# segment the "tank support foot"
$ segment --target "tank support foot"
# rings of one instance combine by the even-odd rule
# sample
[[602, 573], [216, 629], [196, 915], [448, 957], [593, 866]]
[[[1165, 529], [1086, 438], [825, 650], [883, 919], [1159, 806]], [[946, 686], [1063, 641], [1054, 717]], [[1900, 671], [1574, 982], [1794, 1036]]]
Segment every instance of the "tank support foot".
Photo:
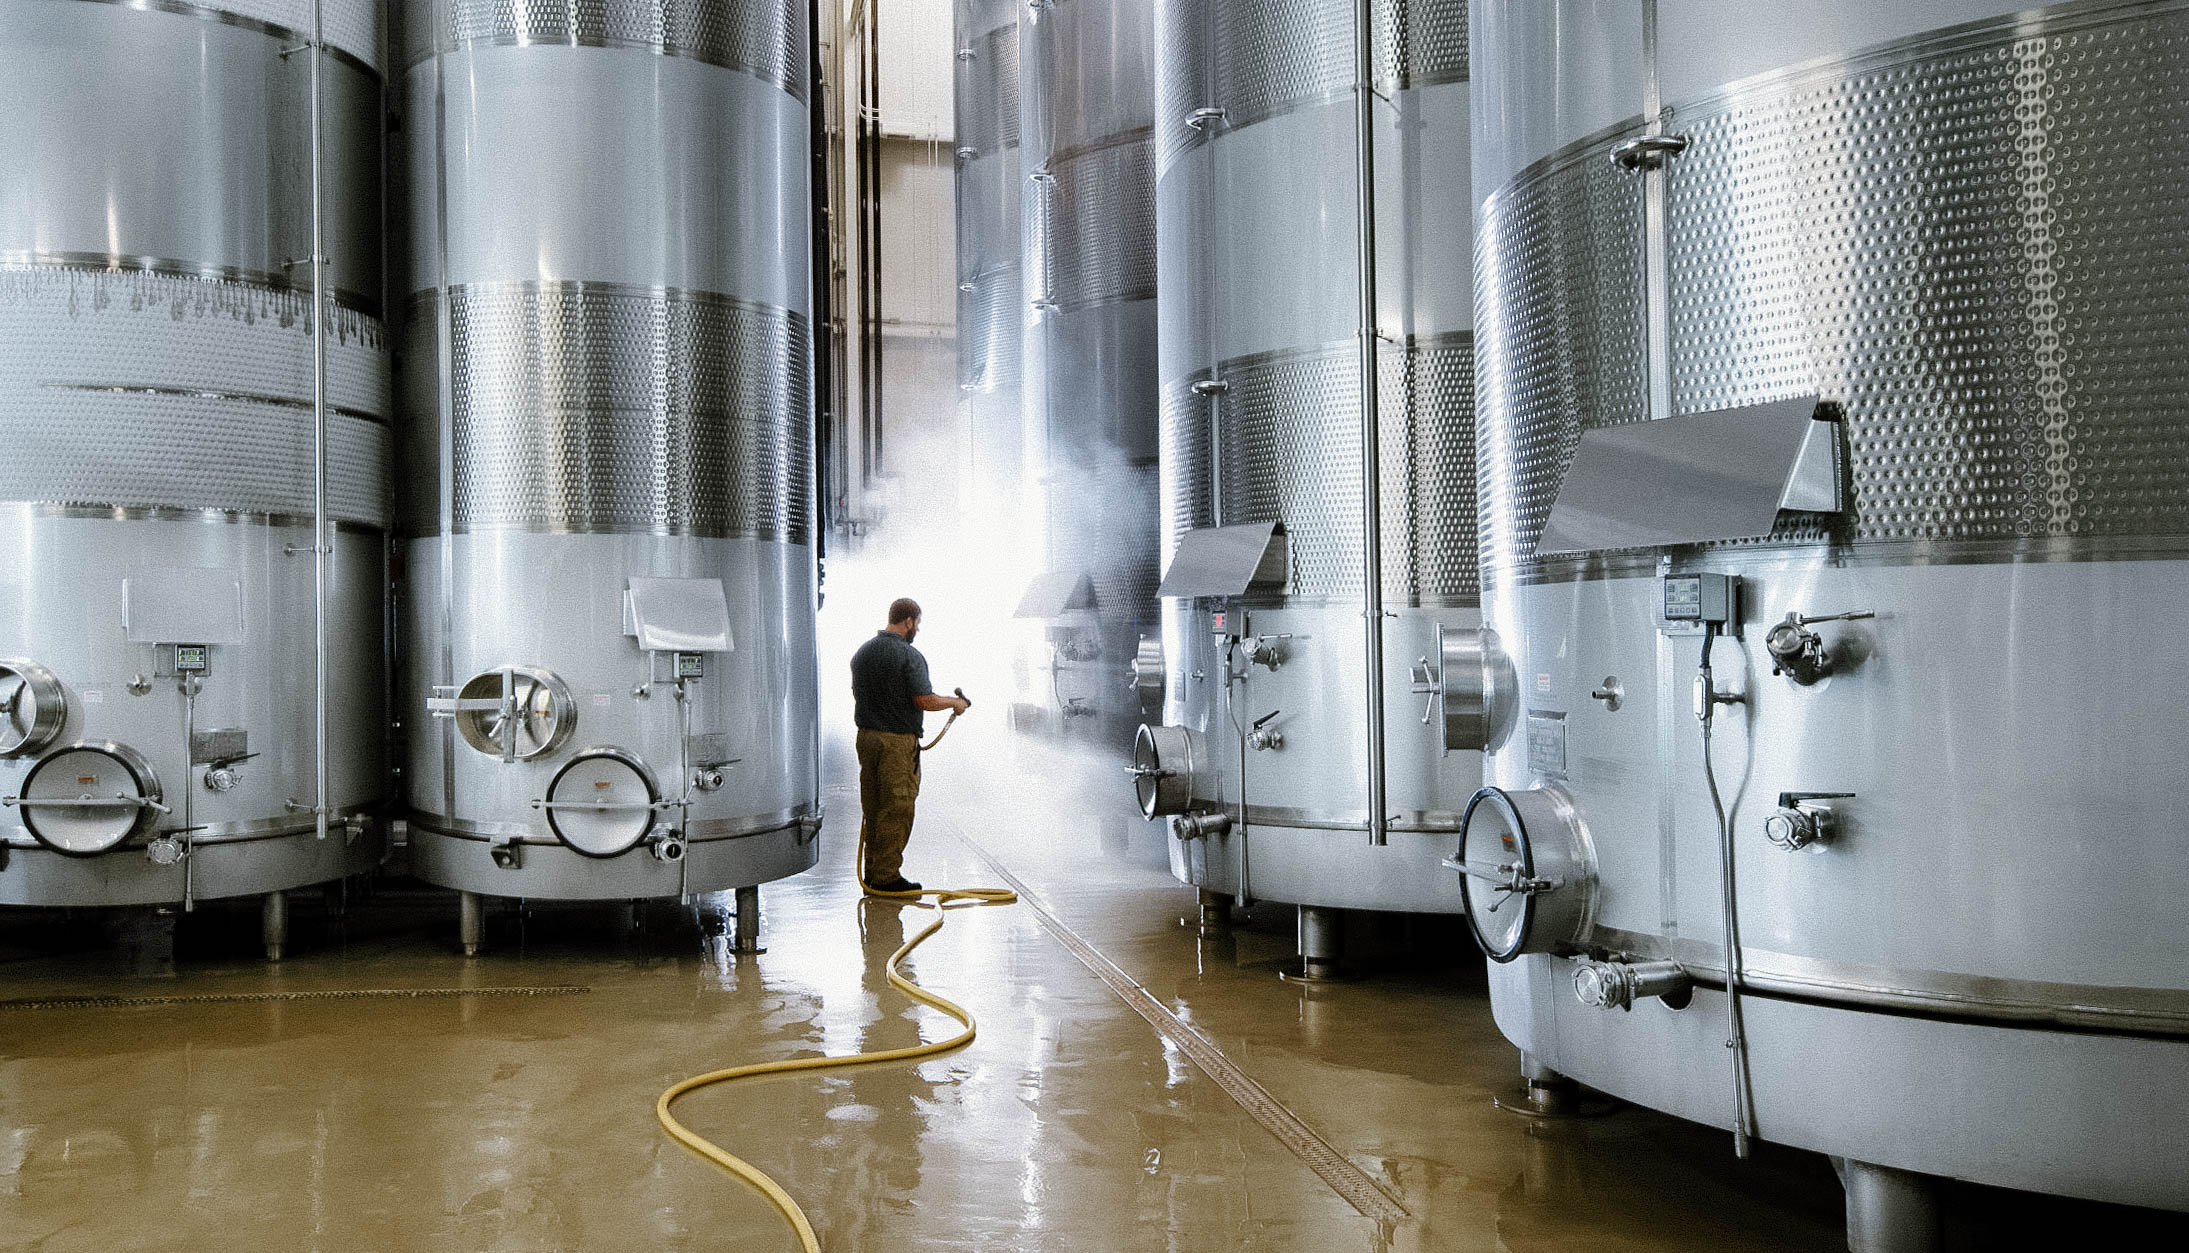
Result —
[[267, 892], [262, 899], [262, 939], [267, 960], [277, 962], [283, 959], [289, 931], [289, 913], [286, 895], [281, 891]]
[[1521, 1070], [1524, 1086], [1522, 1103], [1526, 1111], [1552, 1117], [1573, 1116], [1581, 1110], [1581, 1096], [1579, 1086], [1574, 1080], [1544, 1065], [1531, 1055], [1523, 1053], [1521, 1057]]
[[1336, 982], [1342, 977], [1340, 971], [1342, 910], [1302, 905], [1298, 909], [1298, 944], [1302, 967], [1297, 973], [1286, 971], [1282, 977], [1290, 981], [1306, 983]]
[[464, 955], [469, 958], [477, 955], [483, 940], [484, 922], [483, 900], [478, 894], [470, 892], [459, 892], [460, 924], [460, 941]]
[[1231, 900], [1228, 895], [1201, 888], [1198, 894], [1198, 936], [1203, 939], [1214, 939], [1229, 933], [1231, 924], [1230, 913]]
[[1847, 1246], [1854, 1253], [1933, 1253], [1941, 1247], [1940, 1214], [1934, 1179], [1929, 1175], [1847, 1159], [1840, 1163], [1846, 1199]]
[[758, 954], [766, 951], [759, 942], [760, 910], [759, 888], [755, 885], [735, 889], [734, 904], [735, 920], [734, 941], [730, 951], [743, 954]]

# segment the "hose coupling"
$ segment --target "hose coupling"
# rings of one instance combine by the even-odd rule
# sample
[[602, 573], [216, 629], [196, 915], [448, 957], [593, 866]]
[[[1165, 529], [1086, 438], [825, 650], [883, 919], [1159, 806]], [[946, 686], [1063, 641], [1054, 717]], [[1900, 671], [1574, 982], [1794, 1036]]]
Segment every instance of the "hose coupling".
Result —
[[681, 832], [672, 830], [653, 839], [649, 845], [649, 851], [656, 860], [673, 864], [683, 860], [687, 852], [687, 841]]
[[1172, 819], [1172, 832], [1177, 839], [1184, 840], [1221, 835], [1229, 830], [1232, 824], [1232, 816], [1227, 812], [1196, 811], [1176, 816]]

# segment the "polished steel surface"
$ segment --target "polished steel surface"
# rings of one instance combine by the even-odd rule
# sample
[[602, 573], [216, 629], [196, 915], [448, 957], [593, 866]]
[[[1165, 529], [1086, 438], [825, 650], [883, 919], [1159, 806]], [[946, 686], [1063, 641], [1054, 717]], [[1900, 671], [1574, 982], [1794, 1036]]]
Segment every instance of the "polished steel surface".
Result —
[[803, 101], [807, 94], [808, 5], [797, 0], [569, 0], [548, 5], [508, 0], [406, 0], [406, 66], [445, 52], [488, 46], [547, 46], [633, 48], [690, 59], [747, 72]]
[[[805, 320], [795, 313], [704, 293], [639, 293], [582, 283], [470, 285], [413, 307], [414, 384], [435, 379], [434, 325], [446, 303], [455, 358], [448, 368], [454, 393], [449, 525], [458, 532], [512, 530], [564, 533], [638, 533], [806, 542], [811, 506], [808, 341]], [[415, 536], [438, 531], [440, 501], [415, 491], [404, 529]]]
[[[1607, 117], [1605, 87], [1651, 77], [1621, 20], [1588, 25], [1578, 5], [1477, 4], [1478, 117], [1500, 137], [1477, 201], [1486, 613], [1515, 657], [1532, 733], [1493, 755], [1493, 781], [1566, 792], [1592, 835], [1601, 894], [1595, 942], [1724, 981], [1729, 874], [1756, 1135], [1893, 1168], [2110, 1200], [2189, 1208], [2177, 1119], [2105, 1098], [2095, 1084], [2169, 1093], [2184, 1060], [2189, 958], [2169, 919], [2189, 881], [2143, 834], [2185, 821], [2173, 760], [2180, 714], [2153, 674], [2149, 624], [2181, 616], [2188, 534], [2175, 327], [2189, 292], [2178, 169], [2156, 155], [2189, 127], [2181, 69], [2189, 6], [2088, 0], [2009, 14], [1984, 3], [1837, 6], [1764, 24], [1711, 0], [1663, 0], [1667, 126], [1688, 145], [1662, 163], [1665, 284], [1653, 303], [1644, 274], [1644, 182], [1607, 157], [1640, 130], [1638, 89]], [[1818, 395], [1844, 410], [1847, 513], [1782, 512], [1765, 539], [1545, 558], [1533, 549], [1583, 433], [1648, 418], [1645, 326], [1665, 323], [1669, 412], [1682, 415]], [[1506, 1036], [1561, 1071], [1620, 1096], [1723, 1126], [1736, 1110], [1721, 991], [1703, 989], [1689, 1011], [1606, 1014], [1574, 1002], [1566, 958], [1537, 953], [1493, 971], [1493, 1003]], [[1660, 631], [1660, 573], [1738, 573], [1744, 610], [1716, 645], [1717, 689], [1732, 694], [1706, 747], [1691, 705], [1701, 638]], [[1770, 839], [1774, 796], [1831, 795], [1834, 835], [1793, 854]], [[1765, 638], [1787, 619], [1816, 621], [1818, 666], [1775, 669]], [[1705, 752], [1727, 811], [1732, 871], [1724, 871]]]
[[1144, 125], [1084, 146], [1047, 156], [1041, 167], [1050, 177], [1034, 182], [1028, 218], [1028, 255], [1036, 267], [1029, 271], [1033, 298], [1064, 312], [1115, 302], [1153, 299], [1156, 291], [1155, 205], [1148, 128]]
[[[8, 263], [239, 274], [261, 284], [309, 290], [311, 243], [308, 114], [311, 58], [280, 55], [297, 37], [173, 12], [75, 0], [5, 0], [0, 9], [0, 114], [13, 120], [0, 131], [0, 168], [19, 172], [0, 184], [0, 259]], [[350, 308], [377, 314], [381, 301], [380, 80], [355, 62], [329, 57], [325, 65], [329, 281]], [[329, 5], [329, 15], [378, 15], [373, 4]], [[271, 5], [290, 16], [302, 5]]]

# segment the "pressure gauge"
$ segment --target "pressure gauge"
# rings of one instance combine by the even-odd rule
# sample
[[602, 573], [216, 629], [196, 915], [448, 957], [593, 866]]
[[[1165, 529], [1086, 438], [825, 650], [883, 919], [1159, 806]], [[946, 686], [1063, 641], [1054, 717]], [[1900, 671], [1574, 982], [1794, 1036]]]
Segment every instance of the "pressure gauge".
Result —
[[547, 790], [545, 809], [549, 828], [564, 845], [587, 858], [617, 857], [640, 844], [654, 828], [660, 794], [653, 774], [639, 757], [622, 748], [604, 746], [584, 749], [558, 770]]
[[1554, 952], [1583, 943], [1592, 925], [1595, 881], [1592, 849], [1568, 796], [1551, 788], [1511, 791], [1486, 786], [1472, 796], [1462, 816], [1458, 855], [1443, 864], [1462, 873], [1461, 892], [1467, 918], [1478, 943], [1493, 961], [1507, 962], [1526, 952]]
[[79, 743], [53, 751], [33, 765], [25, 775], [19, 797], [13, 799], [25, 829], [45, 847], [68, 856], [91, 857], [117, 848], [133, 837], [151, 832], [163, 810], [161, 786], [151, 765], [137, 752], [115, 742]]

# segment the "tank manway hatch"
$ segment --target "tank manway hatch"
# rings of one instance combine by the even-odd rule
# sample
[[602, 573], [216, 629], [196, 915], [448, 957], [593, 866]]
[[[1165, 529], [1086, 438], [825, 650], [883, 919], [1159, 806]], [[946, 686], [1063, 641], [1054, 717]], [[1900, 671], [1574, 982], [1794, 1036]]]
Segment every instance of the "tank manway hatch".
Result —
[[1281, 522], [1268, 521], [1194, 529], [1183, 535], [1158, 590], [1159, 597], [1238, 597], [1252, 590], [1277, 590], [1285, 584], [1288, 573], [1288, 550]]
[[1827, 513], [1843, 511], [1838, 409], [1809, 396], [1713, 412], [1599, 427], [1584, 431], [1535, 552], [1537, 556], [1763, 537], [1773, 531], [1780, 509]]

